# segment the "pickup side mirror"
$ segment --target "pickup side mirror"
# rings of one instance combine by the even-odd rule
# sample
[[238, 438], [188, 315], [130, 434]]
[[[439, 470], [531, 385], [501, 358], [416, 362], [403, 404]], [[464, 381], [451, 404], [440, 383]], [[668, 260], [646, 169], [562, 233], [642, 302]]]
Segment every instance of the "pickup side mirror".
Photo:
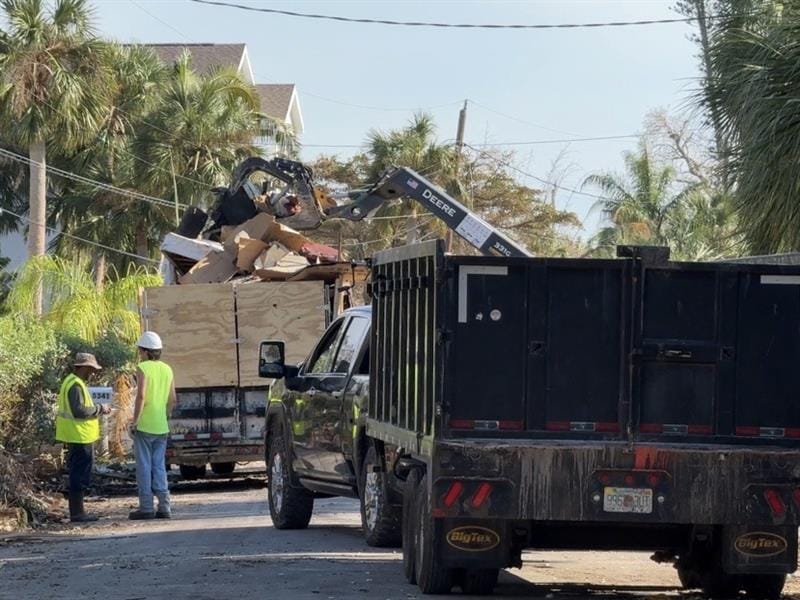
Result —
[[285, 345], [283, 341], [262, 341], [260, 345], [259, 358], [259, 376], [263, 378], [281, 379], [286, 375], [285, 356]]

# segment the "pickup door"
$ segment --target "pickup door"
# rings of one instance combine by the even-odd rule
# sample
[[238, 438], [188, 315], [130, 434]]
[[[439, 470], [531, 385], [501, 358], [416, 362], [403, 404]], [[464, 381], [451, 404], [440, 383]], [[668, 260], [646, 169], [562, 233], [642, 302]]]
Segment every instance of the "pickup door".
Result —
[[371, 323], [366, 316], [346, 315], [332, 324], [315, 348], [288, 392], [286, 403], [291, 414], [295, 456], [295, 470], [303, 475], [323, 479], [345, 481], [353, 475], [342, 452], [342, 434], [348, 434], [350, 429], [344, 413], [344, 393]]

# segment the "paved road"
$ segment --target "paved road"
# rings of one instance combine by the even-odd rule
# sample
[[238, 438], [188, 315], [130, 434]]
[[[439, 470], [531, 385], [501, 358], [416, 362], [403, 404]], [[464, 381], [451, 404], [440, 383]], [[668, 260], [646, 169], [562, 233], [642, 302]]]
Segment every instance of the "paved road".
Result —
[[[65, 527], [0, 542], [0, 599], [114, 600], [177, 599], [313, 599], [366, 598], [401, 599], [421, 597], [416, 586], [408, 585], [402, 577], [399, 551], [368, 548], [362, 541], [356, 503], [342, 499], [318, 500], [309, 530], [285, 532], [274, 530], [267, 515], [263, 482], [243, 482], [191, 487], [175, 496], [175, 520], [131, 523], [124, 518], [134, 502], [129, 496], [92, 503], [92, 509], [107, 515], [97, 526]], [[594, 553], [554, 552], [525, 555], [525, 568], [504, 573], [497, 591], [501, 597], [576, 599], [693, 598], [676, 590], [677, 580], [671, 567], [652, 564], [646, 555], [635, 553]], [[790, 583], [791, 591], [800, 592], [800, 585]]]

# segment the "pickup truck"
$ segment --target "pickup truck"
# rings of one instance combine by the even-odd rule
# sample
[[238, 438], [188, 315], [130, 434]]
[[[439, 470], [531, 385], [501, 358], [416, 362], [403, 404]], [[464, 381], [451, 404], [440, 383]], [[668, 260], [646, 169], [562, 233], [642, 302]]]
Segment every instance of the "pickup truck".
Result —
[[424, 593], [491, 593], [501, 568], [520, 566], [522, 549], [651, 550], [655, 561], [673, 564], [685, 588], [698, 588], [711, 597], [779, 598], [788, 573], [796, 571], [800, 501], [800, 270], [797, 266], [670, 262], [667, 249], [620, 247], [617, 260], [449, 256], [434, 242], [383, 251], [373, 256], [370, 288], [372, 306], [348, 311], [331, 324], [302, 365], [286, 365], [283, 341], [265, 341], [260, 346], [259, 375], [280, 380], [272, 387], [265, 422], [269, 509], [276, 529], [306, 528], [316, 498], [338, 495], [359, 498], [366, 542], [380, 547], [402, 544], [404, 575]]

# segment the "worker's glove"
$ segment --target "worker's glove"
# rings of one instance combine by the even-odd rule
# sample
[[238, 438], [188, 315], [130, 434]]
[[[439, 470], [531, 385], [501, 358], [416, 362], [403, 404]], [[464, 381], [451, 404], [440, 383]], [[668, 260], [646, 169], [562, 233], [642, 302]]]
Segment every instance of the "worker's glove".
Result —
[[112, 409], [110, 405], [100, 405], [100, 414], [105, 415], [109, 415], [112, 411]]

